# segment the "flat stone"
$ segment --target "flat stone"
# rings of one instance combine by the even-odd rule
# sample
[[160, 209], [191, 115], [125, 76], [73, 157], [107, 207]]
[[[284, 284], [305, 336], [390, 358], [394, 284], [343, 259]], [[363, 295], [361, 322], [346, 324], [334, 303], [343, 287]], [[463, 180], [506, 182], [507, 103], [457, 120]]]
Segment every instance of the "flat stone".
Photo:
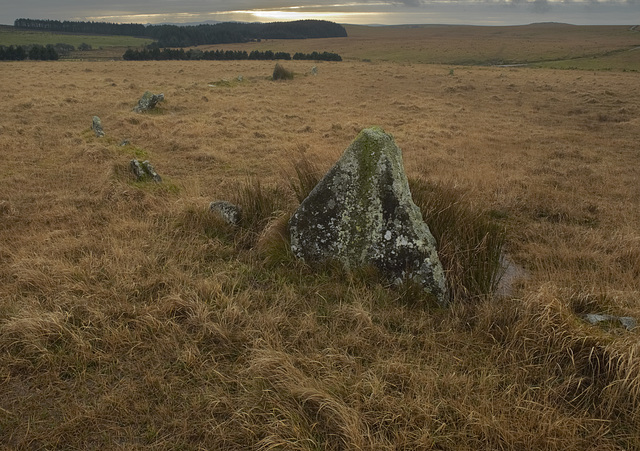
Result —
[[220, 216], [227, 223], [235, 226], [239, 224], [241, 219], [241, 208], [229, 202], [225, 201], [216, 201], [210, 203], [209, 207], [210, 211]]
[[613, 315], [605, 314], [585, 314], [584, 319], [591, 324], [594, 325], [605, 322], [608, 323], [618, 323], [626, 329], [631, 331], [637, 327], [637, 320], [632, 317], [621, 317]]

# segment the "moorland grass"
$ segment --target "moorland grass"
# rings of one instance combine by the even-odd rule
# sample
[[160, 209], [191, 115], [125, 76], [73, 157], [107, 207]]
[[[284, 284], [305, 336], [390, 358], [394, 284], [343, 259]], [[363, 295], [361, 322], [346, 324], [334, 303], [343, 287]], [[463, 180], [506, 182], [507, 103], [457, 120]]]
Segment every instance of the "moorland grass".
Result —
[[[345, 25], [348, 34], [347, 38], [312, 39], [306, 40], [269, 40], [259, 43], [233, 44], [206, 46], [206, 49], [278, 51], [293, 53], [297, 52], [330, 51], [340, 54], [344, 60], [358, 61], [460, 65], [480, 65], [485, 66], [534, 63], [581, 58], [585, 59], [584, 69], [591, 70], [596, 68], [586, 65], [586, 59], [609, 59], [609, 54], [617, 52], [623, 53], [640, 45], [640, 34], [626, 26], [577, 26], [565, 24], [532, 24], [521, 26], [496, 27], [460, 26], [408, 26], [376, 27], [352, 25]], [[618, 60], [616, 64], [600, 64], [599, 67], [610, 67], [616, 70], [640, 70], [638, 60], [631, 55], [623, 61]]]
[[[0, 397], [0, 446], [10, 449], [417, 449], [537, 449], [541, 450], [634, 449], [639, 447], [638, 333], [614, 325], [592, 326], [581, 318], [585, 312], [640, 317], [640, 258], [637, 131], [638, 111], [637, 73], [591, 72], [506, 68], [456, 68], [454, 75], [441, 66], [349, 62], [321, 64], [317, 77], [299, 77], [288, 83], [271, 83], [272, 62], [114, 62], [2, 63], [0, 71], [5, 88], [0, 116]], [[349, 274], [336, 267], [317, 270], [291, 258], [285, 246], [287, 216], [298, 201], [283, 177], [302, 153], [323, 175], [362, 128], [383, 125], [401, 147], [408, 176], [447, 196], [461, 216], [488, 218], [508, 230], [503, 249], [525, 274], [505, 296], [480, 296], [443, 310], [407, 299], [409, 294], [390, 289], [372, 274]], [[247, 203], [243, 198], [263, 198], [247, 228], [251, 245], [243, 246], [243, 229], [225, 231], [206, 207], [218, 198]], [[140, 148], [174, 190], [134, 182], [124, 170]], [[145, 90], [166, 93], [165, 115], [140, 115], [130, 111]], [[232, 79], [241, 73], [247, 81], [229, 90], [208, 87], [208, 80]], [[94, 114], [101, 117], [107, 138], [95, 138], [89, 130]], [[311, 62], [288, 62], [295, 73], [307, 73]]]
[[[375, 27], [347, 25], [348, 38], [292, 40], [266, 40], [260, 43], [230, 44], [199, 47], [198, 50], [284, 51], [289, 53], [323, 51], [329, 49], [342, 55], [345, 59], [362, 61], [459, 65], [530, 65], [536, 67], [590, 70], [639, 71], [640, 66], [634, 52], [640, 44], [639, 31], [626, 26], [577, 26], [565, 24], [547, 24], [542, 23], [522, 26], [496, 27], [452, 26], [401, 26]], [[120, 59], [127, 48], [143, 46], [152, 43], [150, 39], [121, 36], [104, 36], [65, 34], [19, 30], [12, 27], [0, 26], [0, 45], [21, 45], [66, 43], [77, 47], [84, 43], [91, 45], [94, 50], [74, 53], [68, 58], [97, 60]]]
[[504, 272], [504, 248], [507, 237], [505, 228], [490, 217], [489, 212], [476, 211], [465, 198], [464, 193], [457, 189], [450, 183], [430, 183], [424, 180], [414, 179], [409, 181], [413, 200], [422, 212], [423, 217], [438, 244], [438, 254], [446, 273], [449, 291], [454, 302], [475, 301], [479, 298], [493, 295]]
[[587, 57], [537, 63], [533, 65], [536, 67], [576, 70], [598, 70], [621, 71], [640, 71], [640, 66], [637, 55], [638, 45], [631, 48], [627, 48], [620, 51], [602, 55], [596, 55]]

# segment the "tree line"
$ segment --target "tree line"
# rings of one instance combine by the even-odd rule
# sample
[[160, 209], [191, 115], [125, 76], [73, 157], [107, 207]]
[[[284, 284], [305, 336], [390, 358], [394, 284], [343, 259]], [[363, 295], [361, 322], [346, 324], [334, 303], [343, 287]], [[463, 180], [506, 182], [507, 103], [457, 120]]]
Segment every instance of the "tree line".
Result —
[[256, 23], [246, 23], [228, 22], [190, 26], [165, 25], [122, 24], [99, 22], [85, 22], [29, 19], [20, 18], [14, 21], [14, 26], [18, 28], [43, 31], [50, 31], [147, 37], [155, 40], [158, 47], [183, 47], [203, 45], [234, 43], [241, 43], [265, 39], [298, 39], [340, 37], [346, 37], [347, 33], [343, 26], [333, 22], [318, 20], [302, 20], [290, 22]]
[[123, 59], [132, 61], [155, 60], [212, 60], [216, 61], [231, 60], [312, 60], [335, 61], [342, 61], [340, 55], [334, 53], [326, 52], [321, 53], [315, 52], [308, 54], [297, 52], [292, 58], [289, 52], [275, 52], [268, 50], [263, 52], [255, 50], [249, 53], [245, 51], [218, 50], [212, 51], [203, 51], [196, 49], [191, 49], [187, 51], [183, 49], [173, 49], [165, 48], [161, 50], [156, 47], [150, 49], [138, 50], [129, 49], [123, 54]]
[[298, 52], [294, 54], [293, 59], [296, 60], [308, 60], [329, 61], [343, 61], [340, 55], [335, 53], [325, 52], [319, 53], [315, 51], [308, 54]]
[[45, 46], [40, 45], [20, 46], [0, 46], [0, 60], [5, 61], [20, 61], [28, 59], [33, 60], [58, 60], [59, 56], [58, 52], [52, 43]]
[[145, 36], [145, 26], [141, 24], [124, 24], [101, 22], [65, 21], [51, 20], [46, 20], [19, 18], [14, 21], [14, 26], [17, 28], [33, 30], [39, 31], [76, 33], [110, 35], [139, 36]]

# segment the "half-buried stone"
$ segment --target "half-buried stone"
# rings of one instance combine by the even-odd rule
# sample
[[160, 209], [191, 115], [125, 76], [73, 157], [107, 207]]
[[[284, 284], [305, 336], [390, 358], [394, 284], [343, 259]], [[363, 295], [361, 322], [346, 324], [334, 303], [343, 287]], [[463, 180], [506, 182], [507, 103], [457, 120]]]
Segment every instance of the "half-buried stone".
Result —
[[409, 282], [415, 283], [434, 296], [442, 307], [449, 303], [444, 272], [437, 254], [436, 242], [423, 218], [420, 210], [413, 202], [403, 164], [401, 151], [395, 143], [393, 137], [379, 127], [364, 129], [350, 145], [336, 164], [317, 185], [292, 216], [289, 222], [292, 253], [307, 262], [340, 261], [348, 270], [373, 265], [394, 284]]
[[130, 160], [130, 166], [131, 170], [136, 177], [137, 182], [143, 181], [152, 180], [157, 183], [161, 183], [162, 179], [148, 160], [141, 162], [136, 159]]
[[227, 223], [231, 225], [236, 226], [240, 224], [242, 213], [240, 207], [226, 201], [215, 201], [210, 203], [209, 208], [210, 211], [217, 214]]
[[164, 100], [164, 95], [163, 93], [156, 95], [147, 90], [139, 100], [137, 105], [133, 109], [134, 112], [141, 113], [149, 111], [155, 108], [158, 103]]
[[93, 116], [92, 121], [92, 129], [94, 132], [95, 136], [99, 138], [105, 136], [105, 134], [103, 130], [102, 125], [101, 119], [97, 116]]

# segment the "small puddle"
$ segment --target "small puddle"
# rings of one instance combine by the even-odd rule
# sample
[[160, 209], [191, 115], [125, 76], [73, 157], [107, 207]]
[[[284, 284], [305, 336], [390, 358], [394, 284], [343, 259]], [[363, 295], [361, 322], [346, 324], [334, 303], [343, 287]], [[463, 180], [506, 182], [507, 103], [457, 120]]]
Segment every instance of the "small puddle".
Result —
[[518, 282], [529, 277], [528, 272], [521, 266], [516, 263], [507, 255], [503, 254], [501, 258], [501, 262], [503, 269], [503, 274], [499, 281], [495, 292], [495, 296], [501, 298], [512, 296], [515, 290], [515, 287]]

